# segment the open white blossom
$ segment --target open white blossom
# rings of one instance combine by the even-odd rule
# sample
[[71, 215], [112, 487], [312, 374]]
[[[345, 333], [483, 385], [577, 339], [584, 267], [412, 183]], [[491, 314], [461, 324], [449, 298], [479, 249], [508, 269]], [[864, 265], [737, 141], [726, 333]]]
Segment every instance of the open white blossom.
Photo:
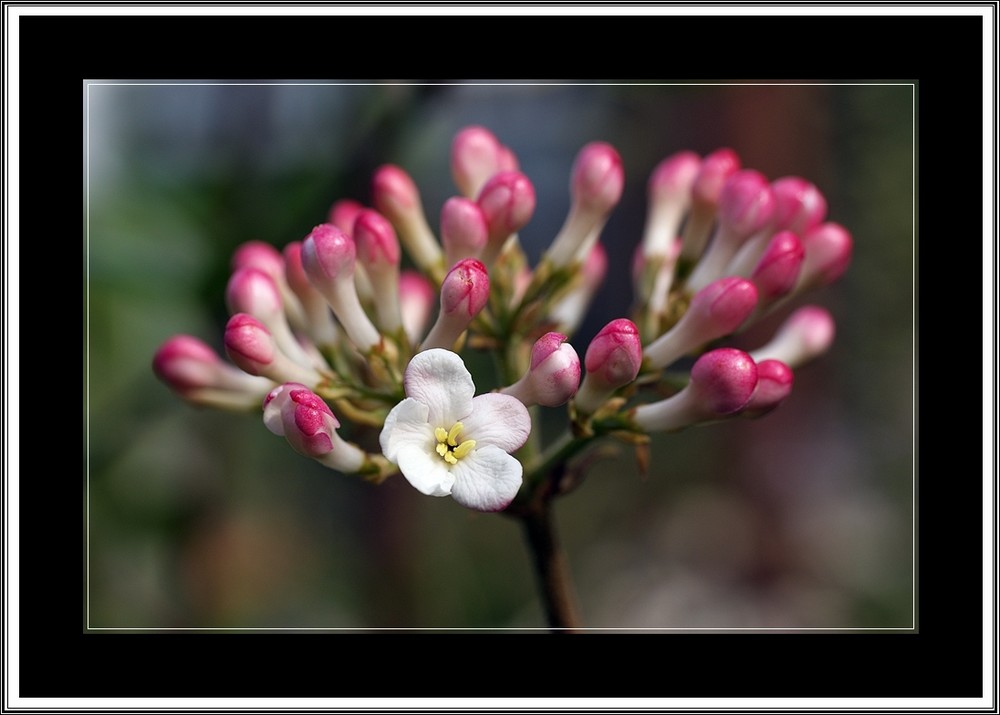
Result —
[[471, 375], [458, 355], [446, 349], [428, 349], [414, 356], [407, 367], [404, 378], [405, 398], [389, 412], [380, 436], [380, 444], [385, 457], [397, 465], [406, 479], [422, 493], [434, 496], [451, 496], [463, 506], [480, 511], [500, 511], [507, 507], [519, 490], [522, 480], [522, 465], [510, 453], [521, 447], [530, 433], [531, 423], [526, 407], [514, 397], [497, 393], [475, 395], [475, 386]]

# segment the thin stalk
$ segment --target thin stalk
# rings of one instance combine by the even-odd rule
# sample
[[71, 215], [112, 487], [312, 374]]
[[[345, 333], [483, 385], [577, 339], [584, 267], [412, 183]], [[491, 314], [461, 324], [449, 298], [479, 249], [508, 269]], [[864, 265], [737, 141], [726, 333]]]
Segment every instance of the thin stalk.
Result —
[[566, 556], [558, 540], [553, 523], [551, 504], [548, 500], [544, 500], [520, 514], [528, 544], [531, 549], [548, 622], [553, 632], [575, 632], [581, 627]]

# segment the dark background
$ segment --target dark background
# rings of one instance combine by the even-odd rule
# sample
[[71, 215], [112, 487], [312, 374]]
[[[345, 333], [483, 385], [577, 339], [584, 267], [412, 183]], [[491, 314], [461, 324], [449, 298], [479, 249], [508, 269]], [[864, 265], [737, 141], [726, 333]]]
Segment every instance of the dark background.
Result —
[[[843, 282], [812, 297], [838, 317], [838, 342], [825, 360], [800, 372], [792, 398], [767, 420], [694, 430], [656, 441], [653, 470], [645, 482], [626, 470], [597, 472], [557, 510], [588, 625], [607, 627], [905, 628], [912, 624], [914, 423], [913, 89], [897, 82], [918, 81], [921, 196], [926, 194], [924, 167], [947, 153], [953, 171], [971, 166], [979, 124], [977, 46], [942, 54], [953, 68], [947, 84], [912, 52], [889, 52], [882, 65], [864, 65], [865, 37], [901, 42], [878, 18], [855, 22], [835, 73], [778, 68], [777, 39], [812, 37], [801, 24], [741, 19], [762, 67], [737, 73], [741, 86], [542, 86], [96, 87], [89, 88], [89, 230], [85, 251], [89, 327], [85, 449], [86, 549], [84, 625], [91, 628], [418, 627], [534, 627], [543, 625], [517, 529], [501, 518], [471, 516], [447, 500], [424, 499], [400, 482], [376, 489], [351, 483], [303, 461], [253, 420], [190, 410], [152, 379], [148, 362], [158, 343], [174, 332], [192, 332], [217, 345], [224, 318], [221, 296], [230, 251], [249, 237], [282, 243], [302, 237], [340, 195], [364, 200], [369, 171], [386, 160], [401, 164], [417, 178], [430, 217], [448, 194], [447, 142], [466, 123], [484, 123], [517, 152], [539, 195], [539, 211], [522, 236], [535, 257], [566, 213], [568, 169], [577, 148], [593, 138], [613, 142], [626, 165], [626, 194], [606, 232], [612, 273], [592, 319], [573, 341], [580, 350], [598, 326], [621, 313], [627, 259], [641, 229], [644, 178], [659, 159], [676, 150], [733, 147], [749, 165], [772, 177], [798, 173], [817, 183], [830, 201], [830, 216], [855, 234], [855, 261]], [[116, 50], [80, 54], [95, 68], [82, 77], [205, 77], [184, 64], [184, 51], [220, 31], [214, 19], [171, 34], [172, 65], [142, 24], [101, 21]], [[282, 31], [287, 22], [243, 20], [240, 48], [264, 47], [274, 65], [241, 51], [239, 69], [220, 52], [214, 76], [259, 79], [312, 55]], [[969, 628], [934, 630], [923, 617], [925, 607], [940, 605], [921, 558], [921, 634], [825, 635], [826, 651], [853, 650], [862, 639], [898, 654], [916, 652], [929, 637], [969, 637]], [[517, 24], [523, 47], [570, 43], [579, 73], [605, 77], [593, 39], [620, 25], [574, 20], [576, 44], [554, 39], [555, 20]], [[977, 433], [945, 425], [935, 436], [968, 447], [962, 470], [946, 469], [953, 491], [936, 491], [934, 505], [973, 507], [980, 496]], [[385, 48], [382, 19], [333, 25], [324, 38], [354, 70], [329, 74], [369, 77], [357, 44]], [[733, 675], [743, 694], [814, 689], [818, 675], [759, 680], [749, 662]], [[862, 668], [827, 683], [827, 691], [867, 694], [895, 683]], [[627, 27], [638, 67], [651, 67], [655, 21]], [[438, 59], [450, 25], [411, 21], [408, 30]], [[923, 111], [942, 102], [976, 131], [926, 134], [942, 118]], [[956, 563], [976, 560], [974, 533], [960, 526], [947, 531]], [[243, 687], [194, 675], [159, 687], [202, 692]], [[713, 637], [663, 636], [698, 662]], [[478, 53], [462, 76], [497, 76], [497, 53]], [[663, 21], [663, 33], [694, 42], [706, 24]], [[819, 80], [817, 86], [749, 86], [749, 77]], [[153, 64], [142, 73], [104, 71], [124, 56]], [[350, 685], [308, 682], [287, 692], [337, 694]], [[90, 634], [76, 648], [115, 649], [116, 636]], [[937, 167], [934, 206], [955, 206]], [[635, 689], [655, 695], [684, 684], [645, 681]], [[126, 636], [130, 644], [177, 643], [176, 636]], [[574, 77], [564, 53], [558, 53], [549, 76]], [[49, 48], [75, 46], [50, 20]], [[909, 18], [907, 49], [931, 28]], [[940, 251], [934, 274], [945, 275], [956, 252]], [[372, 642], [341, 634], [339, 643], [368, 652]], [[149, 687], [150, 679], [116, 680], [118, 690]], [[665, 72], [672, 80], [692, 78], [675, 59]], [[510, 21], [490, 24], [492, 34], [515, 36]], [[101, 689], [98, 679], [69, 680], [78, 689]], [[687, 64], [723, 78], [717, 62]], [[618, 61], [605, 68], [617, 77], [632, 76]], [[737, 653], [766, 637], [746, 635]], [[795, 636], [799, 648], [814, 649], [812, 637]], [[482, 693], [469, 681], [455, 695]], [[603, 687], [590, 679], [571, 693]], [[22, 98], [23, 114], [42, 109]], [[952, 623], [976, 615], [954, 610]], [[920, 528], [935, 523], [921, 511]]]

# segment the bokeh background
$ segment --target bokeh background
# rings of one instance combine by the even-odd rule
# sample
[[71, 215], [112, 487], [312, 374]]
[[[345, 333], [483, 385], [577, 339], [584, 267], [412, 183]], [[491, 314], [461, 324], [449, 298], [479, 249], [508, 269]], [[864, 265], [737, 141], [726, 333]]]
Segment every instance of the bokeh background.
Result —
[[154, 378], [150, 361], [160, 343], [177, 332], [197, 335], [221, 351], [230, 256], [237, 245], [253, 238], [281, 246], [304, 237], [338, 197], [369, 202], [369, 178], [380, 163], [398, 163], [416, 179], [431, 224], [453, 189], [448, 164], [450, 138], [466, 124], [483, 124], [515, 151], [538, 196], [538, 209], [520, 237], [534, 260], [566, 217], [570, 165], [584, 143], [604, 139], [619, 148], [626, 170], [626, 192], [602, 235], [611, 260], [608, 278], [573, 344], [582, 355], [590, 338], [607, 321], [627, 314], [631, 297], [629, 262], [645, 221], [645, 182], [654, 165], [674, 151], [730, 148], [767, 177], [802, 175], [825, 192], [830, 219], [846, 226], [856, 239], [853, 264], [841, 282], [810, 294], [730, 343], [750, 350], [766, 341], [785, 313], [805, 302], [825, 305], [838, 321], [837, 341], [827, 356], [797, 372], [794, 392], [780, 409], [760, 421], [738, 420], [654, 438], [649, 474], [640, 475], [629, 452], [595, 465], [584, 485], [557, 503], [556, 514], [586, 626], [597, 628], [907, 629], [913, 625], [913, 93], [910, 85], [873, 84], [607, 85], [571, 84], [88, 84], [86, 91], [88, 358], [87, 527], [87, 621], [90, 628], [543, 628], [545, 624], [519, 523], [502, 516], [469, 513], [450, 500], [423, 497], [398, 477], [376, 488], [315, 465], [265, 429], [256, 415], [233, 415], [189, 407]]

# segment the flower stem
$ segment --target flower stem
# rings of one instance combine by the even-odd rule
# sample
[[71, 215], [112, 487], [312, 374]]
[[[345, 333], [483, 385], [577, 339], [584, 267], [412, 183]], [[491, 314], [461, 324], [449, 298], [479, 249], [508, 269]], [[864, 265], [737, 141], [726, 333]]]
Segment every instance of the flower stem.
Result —
[[578, 629], [580, 623], [566, 556], [560, 545], [554, 528], [551, 506], [549, 500], [542, 500], [520, 514], [529, 546], [532, 552], [549, 625], [554, 632], [573, 632]]

